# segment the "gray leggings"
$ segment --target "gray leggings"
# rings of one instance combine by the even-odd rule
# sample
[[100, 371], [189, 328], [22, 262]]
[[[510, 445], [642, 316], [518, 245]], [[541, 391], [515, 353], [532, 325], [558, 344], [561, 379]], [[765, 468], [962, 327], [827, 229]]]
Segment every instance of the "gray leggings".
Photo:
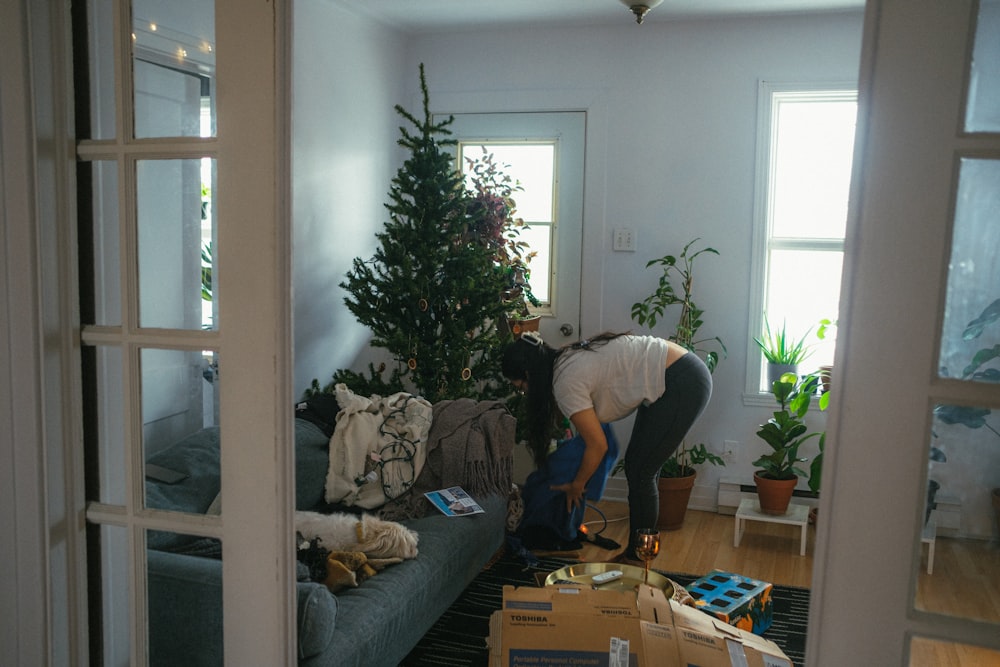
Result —
[[624, 460], [624, 468], [628, 485], [630, 536], [627, 554], [634, 558], [635, 530], [641, 528], [655, 528], [658, 520], [659, 504], [657, 481], [662, 464], [672, 455], [707, 404], [712, 393], [712, 377], [704, 363], [695, 353], [688, 353], [669, 366], [665, 372], [666, 387], [662, 396], [652, 403], [638, 407], [632, 432]]

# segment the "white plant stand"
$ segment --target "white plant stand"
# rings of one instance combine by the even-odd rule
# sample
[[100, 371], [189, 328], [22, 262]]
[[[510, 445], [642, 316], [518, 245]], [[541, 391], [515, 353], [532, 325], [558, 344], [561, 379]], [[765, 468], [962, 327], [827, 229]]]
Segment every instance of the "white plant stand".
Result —
[[738, 548], [748, 521], [756, 521], [768, 523], [788, 524], [799, 526], [801, 530], [800, 545], [800, 555], [805, 555], [806, 551], [809, 506], [790, 502], [788, 509], [784, 515], [767, 514], [760, 511], [759, 500], [751, 498], [746, 498], [741, 501], [735, 516], [734, 537], [734, 548]]
[[933, 573], [933, 568], [935, 555], [936, 537], [936, 518], [932, 515], [929, 520], [925, 523], [922, 533], [921, 542], [928, 544], [927, 571], [929, 575]]

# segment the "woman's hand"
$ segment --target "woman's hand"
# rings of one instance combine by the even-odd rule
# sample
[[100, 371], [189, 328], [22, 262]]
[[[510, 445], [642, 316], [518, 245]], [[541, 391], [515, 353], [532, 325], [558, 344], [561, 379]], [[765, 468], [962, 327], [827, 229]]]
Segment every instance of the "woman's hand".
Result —
[[571, 512], [576, 507], [582, 506], [584, 502], [585, 483], [578, 483], [574, 480], [573, 482], [551, 486], [552, 490], [563, 492], [566, 494], [566, 504], [567, 512]]
[[568, 512], [572, 512], [574, 507], [582, 506], [585, 502], [584, 495], [586, 484], [597, 469], [608, 448], [607, 440], [599, 420], [594, 410], [590, 408], [571, 415], [570, 419], [579, 434], [584, 440], [585, 448], [581, 464], [573, 481], [565, 484], [550, 486], [552, 490], [561, 491], [566, 494], [566, 506]]

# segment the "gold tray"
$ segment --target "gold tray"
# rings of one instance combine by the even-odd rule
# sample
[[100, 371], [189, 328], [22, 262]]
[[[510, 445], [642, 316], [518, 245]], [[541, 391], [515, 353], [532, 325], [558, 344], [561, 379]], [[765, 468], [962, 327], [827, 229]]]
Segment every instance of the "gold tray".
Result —
[[[634, 590], [643, 582], [644, 574], [643, 568], [626, 564], [606, 563], [580, 563], [567, 566], [554, 571], [547, 575], [544, 581], [544, 585], [556, 585], [562, 582], [570, 582], [589, 586], [593, 585], [592, 579], [594, 575], [613, 570], [619, 570], [623, 571], [623, 577], [611, 582], [594, 587], [599, 590], [606, 590], [629, 591]], [[669, 599], [673, 594], [673, 586], [669, 579], [651, 569], [648, 575], [648, 584], [663, 590]]]

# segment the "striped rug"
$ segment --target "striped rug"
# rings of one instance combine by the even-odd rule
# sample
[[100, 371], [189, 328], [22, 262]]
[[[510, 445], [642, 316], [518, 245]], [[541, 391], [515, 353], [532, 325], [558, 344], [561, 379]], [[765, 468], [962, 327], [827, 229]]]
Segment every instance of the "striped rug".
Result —
[[[463, 593], [439, 619], [401, 663], [402, 667], [488, 667], [487, 637], [489, 633], [489, 617], [493, 611], [501, 608], [503, 585], [528, 586], [536, 585], [536, 574], [545, 574], [577, 561], [553, 558], [541, 558], [538, 564], [530, 567], [506, 553], [477, 576]], [[773, 624], [762, 636], [775, 642], [792, 660], [796, 667], [803, 667], [804, 659], [809, 601], [809, 589], [775, 585], [772, 590]], [[680, 585], [688, 585], [700, 575], [692, 575], [662, 572]]]

